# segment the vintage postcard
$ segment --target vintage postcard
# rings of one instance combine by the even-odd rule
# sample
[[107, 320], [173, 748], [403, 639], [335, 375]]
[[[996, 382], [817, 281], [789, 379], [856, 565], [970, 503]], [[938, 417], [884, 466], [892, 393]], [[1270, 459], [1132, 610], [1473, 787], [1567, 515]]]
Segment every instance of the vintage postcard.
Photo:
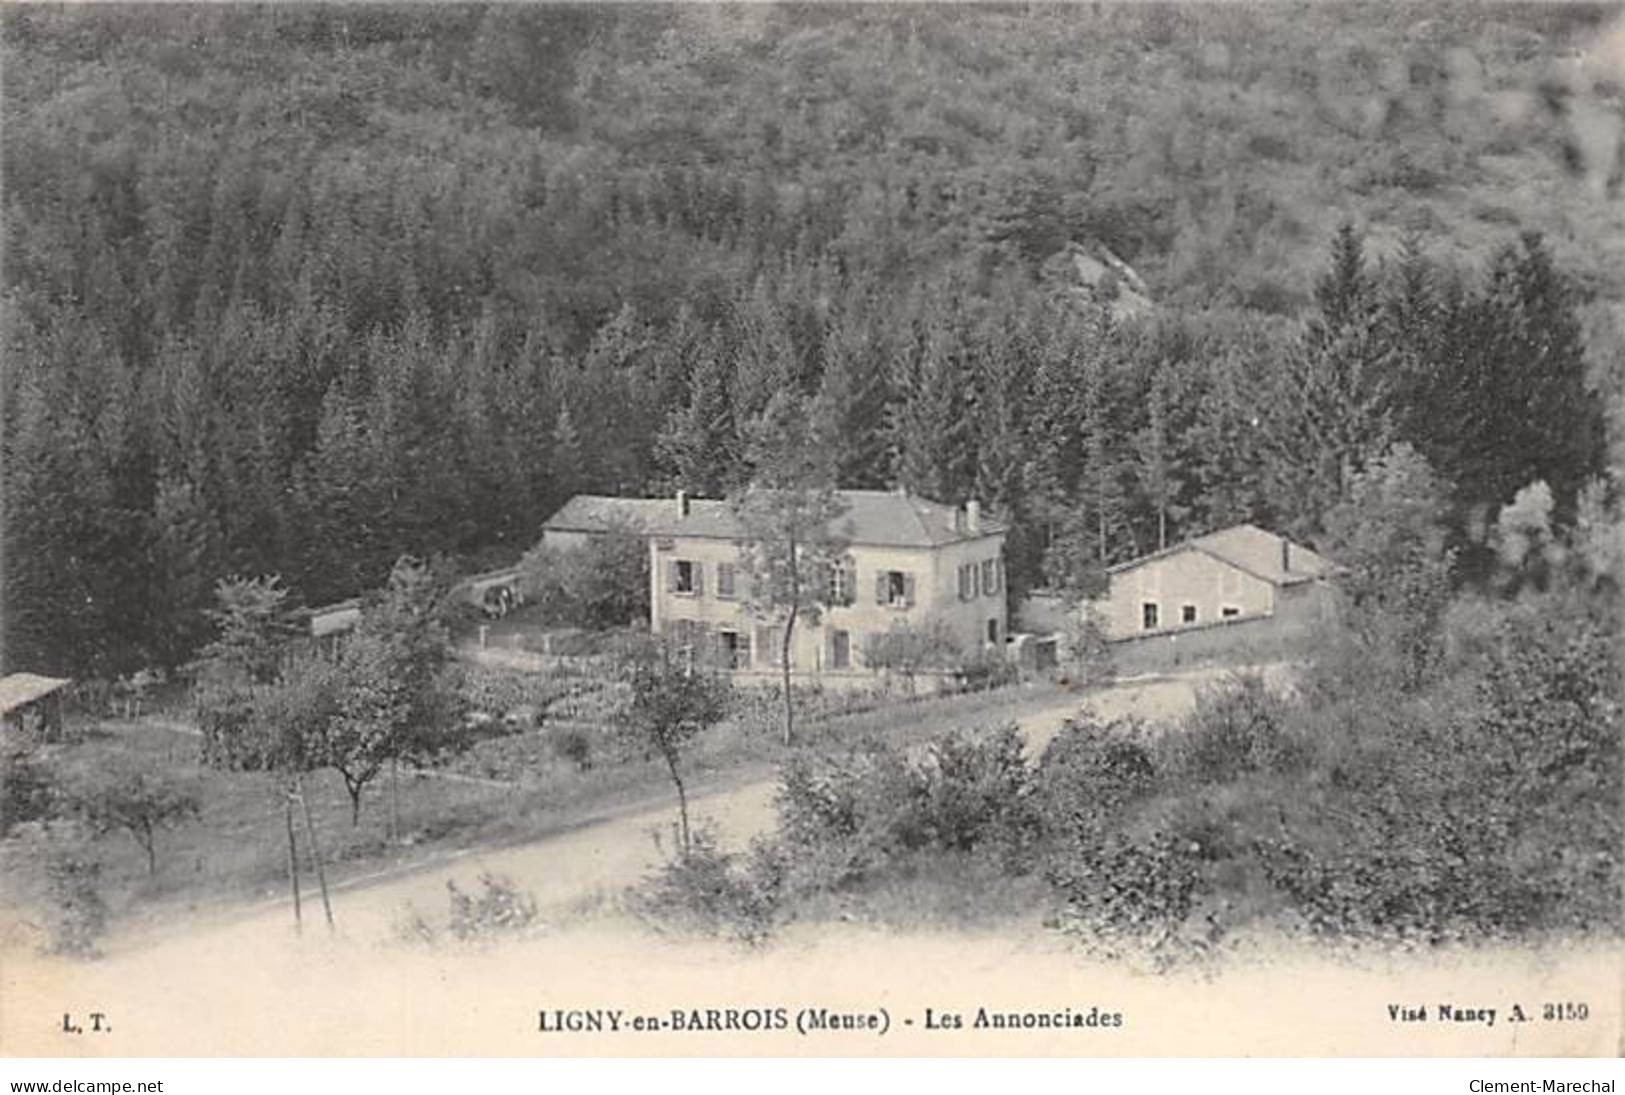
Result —
[[[1044, 1056], [1616, 1057], [1623, 1047], [1621, 554], [1625, 552], [1625, 10], [1615, 3], [1123, 4], [9, 4], [0, 9], [4, 323], [0, 575], [0, 1053], [3, 1057]], [[1581, 1062], [1557, 1084], [1602, 1082]]]

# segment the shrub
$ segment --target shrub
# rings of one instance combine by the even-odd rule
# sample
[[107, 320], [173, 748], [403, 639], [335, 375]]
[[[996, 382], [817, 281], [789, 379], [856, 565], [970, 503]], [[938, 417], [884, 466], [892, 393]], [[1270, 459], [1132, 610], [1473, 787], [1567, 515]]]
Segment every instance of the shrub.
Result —
[[1330, 936], [1381, 936], [1424, 941], [1523, 937], [1547, 931], [1618, 929], [1621, 885], [1619, 670], [1611, 656], [1611, 638], [1588, 623], [1565, 624], [1510, 618], [1479, 682], [1477, 702], [1452, 715], [1408, 705], [1380, 717], [1386, 724], [1352, 764], [1345, 749], [1319, 774], [1325, 803], [1316, 818], [1301, 820], [1259, 840], [1256, 855], [1307, 931]]
[[1018, 682], [1020, 678], [1020, 668], [1004, 655], [1002, 648], [984, 648], [962, 662], [957, 671], [957, 685], [961, 691], [983, 691], [1006, 686]]
[[929, 741], [913, 760], [888, 745], [870, 744], [842, 758], [799, 756], [783, 766], [778, 800], [780, 840], [791, 857], [787, 873], [792, 887], [800, 889], [836, 889], [907, 852], [925, 849], [965, 852], [986, 848], [1014, 854], [1030, 846], [1037, 830], [1031, 802], [1030, 772], [1022, 756], [1023, 741], [1013, 725], [979, 733], [952, 732]]
[[1093, 606], [1086, 603], [1075, 613], [1071, 614], [1066, 636], [1067, 663], [1071, 677], [1079, 684], [1086, 687], [1106, 684], [1115, 678], [1117, 671], [1110, 642], [1100, 612]]
[[919, 845], [922, 824], [916, 813], [920, 791], [914, 774], [896, 749], [872, 743], [842, 758], [802, 754], [791, 758], [781, 769], [777, 801], [779, 839], [789, 855], [791, 884], [799, 889], [835, 889], [855, 880], [886, 859], [897, 844]]
[[1228, 783], [1255, 772], [1288, 772], [1306, 763], [1305, 749], [1287, 729], [1289, 706], [1283, 698], [1269, 689], [1258, 673], [1236, 674], [1228, 684], [1201, 690], [1194, 710], [1179, 732], [1167, 735], [1162, 740], [1163, 767], [1196, 785]]
[[1158, 830], [1140, 837], [1116, 833], [1095, 837], [1080, 833], [1066, 852], [1055, 857], [1047, 876], [1064, 901], [1058, 926], [1108, 953], [1147, 952], [1161, 962], [1170, 962], [1217, 944], [1222, 930], [1204, 908], [1211, 887], [1203, 844], [1176, 831]]
[[101, 865], [86, 849], [76, 844], [57, 845], [46, 851], [43, 862], [48, 920], [48, 950], [55, 954], [92, 959], [100, 954], [98, 944], [107, 927], [107, 909], [99, 888]]
[[1023, 757], [1024, 741], [1014, 724], [978, 734], [950, 733], [931, 742], [918, 772], [922, 800], [919, 811], [925, 844], [951, 851], [972, 851], [980, 845], [998, 843], [1014, 852], [1029, 846], [1037, 830], [1031, 797], [1031, 773]]
[[649, 584], [647, 544], [637, 523], [611, 517], [604, 532], [592, 535], [589, 545], [562, 550], [538, 545], [520, 563], [522, 587], [526, 600], [537, 604], [543, 616], [555, 623], [596, 630], [618, 627], [647, 617]]
[[963, 652], [945, 622], [939, 618], [933, 618], [920, 625], [896, 624], [886, 631], [869, 633], [863, 640], [861, 655], [864, 665], [903, 677], [910, 692], [914, 690], [916, 676], [923, 672], [946, 671], [964, 663]]
[[681, 849], [629, 894], [629, 903], [636, 913], [657, 930], [724, 938], [748, 945], [757, 945], [769, 939], [779, 914], [784, 856], [772, 843], [759, 842], [743, 857], [721, 851], [711, 830], [701, 829], [692, 834], [687, 849]]
[[1153, 755], [1143, 740], [1144, 730], [1137, 722], [1118, 720], [1103, 726], [1086, 716], [1071, 721], [1045, 748], [1034, 776], [1034, 810], [1040, 827], [1047, 836], [1062, 837], [1078, 830], [1098, 835], [1120, 819], [1128, 807], [1147, 798], [1158, 786]]
[[578, 726], [555, 727], [549, 734], [549, 740], [556, 756], [572, 764], [580, 771], [584, 772], [592, 768], [592, 740], [590, 735]]
[[467, 894], [451, 880], [447, 881], [450, 903], [449, 931], [459, 941], [472, 941], [496, 935], [520, 932], [532, 926], [536, 919], [537, 907], [533, 896], [519, 890], [511, 878], [482, 871], [478, 881], [483, 891], [476, 897]]
[[0, 756], [0, 837], [10, 835], [15, 828], [26, 823], [48, 820], [60, 809], [62, 794], [55, 775], [47, 765], [41, 763], [26, 747], [8, 742]]

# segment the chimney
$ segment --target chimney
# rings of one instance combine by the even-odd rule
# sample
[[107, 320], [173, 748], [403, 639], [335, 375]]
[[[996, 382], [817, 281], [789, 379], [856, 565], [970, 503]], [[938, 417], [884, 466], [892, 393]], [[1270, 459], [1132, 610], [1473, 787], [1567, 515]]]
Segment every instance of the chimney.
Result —
[[676, 500], [679, 518], [686, 518], [690, 513], [690, 502], [688, 494], [686, 490], [678, 490], [676, 494]]
[[978, 535], [981, 531], [981, 517], [979, 501], [973, 498], [967, 501], [965, 508], [966, 525], [970, 533]]
[[1287, 538], [1281, 537], [1281, 568], [1284, 573], [1290, 573], [1291, 569], [1290, 564], [1290, 542]]

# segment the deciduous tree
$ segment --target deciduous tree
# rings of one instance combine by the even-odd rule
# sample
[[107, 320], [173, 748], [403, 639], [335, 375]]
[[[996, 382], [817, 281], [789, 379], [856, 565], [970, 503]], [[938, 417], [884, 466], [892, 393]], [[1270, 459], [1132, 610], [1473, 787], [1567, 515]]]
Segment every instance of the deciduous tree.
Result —
[[742, 531], [739, 552], [741, 569], [748, 583], [747, 603], [753, 616], [777, 621], [782, 629], [780, 655], [785, 716], [784, 741], [790, 745], [794, 736], [794, 704], [791, 692], [792, 651], [796, 625], [802, 620], [815, 627], [831, 597], [831, 573], [844, 566], [849, 539], [840, 522], [846, 508], [836, 490], [831, 452], [814, 427], [805, 399], [793, 392], [780, 391], [753, 426], [749, 454], [754, 479], [731, 500]]

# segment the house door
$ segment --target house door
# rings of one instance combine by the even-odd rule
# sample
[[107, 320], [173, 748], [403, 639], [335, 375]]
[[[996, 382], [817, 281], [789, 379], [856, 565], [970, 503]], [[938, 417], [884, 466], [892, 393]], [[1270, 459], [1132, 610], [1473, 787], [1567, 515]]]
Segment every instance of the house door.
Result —
[[833, 630], [831, 636], [831, 667], [835, 669], [849, 669], [851, 662], [850, 633], [844, 630]]

